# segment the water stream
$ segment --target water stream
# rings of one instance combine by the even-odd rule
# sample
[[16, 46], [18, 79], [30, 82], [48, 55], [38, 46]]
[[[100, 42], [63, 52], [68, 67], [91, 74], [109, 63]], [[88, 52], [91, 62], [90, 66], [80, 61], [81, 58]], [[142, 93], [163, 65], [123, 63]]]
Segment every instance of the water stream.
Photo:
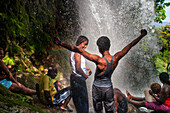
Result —
[[[113, 55], [124, 47], [133, 40], [140, 35], [140, 30], [143, 28], [147, 29], [148, 35], [134, 47], [130, 51], [119, 63], [118, 67], [117, 67], [112, 76], [113, 87], [116, 87], [120, 89], [125, 93], [126, 88], [133, 94], [139, 95], [143, 95], [143, 90], [151, 84], [152, 82], [157, 81], [157, 77], [155, 77], [155, 73], [153, 70], [153, 66], [151, 62], [151, 58], [154, 54], [158, 52], [159, 48], [157, 45], [157, 41], [152, 34], [153, 30], [151, 25], [150, 25], [154, 17], [154, 1], [146, 0], [76, 0], [77, 5], [79, 13], [79, 22], [81, 29], [81, 35], [84, 35], [88, 37], [90, 41], [88, 46], [87, 51], [91, 53], [100, 55], [101, 56], [98, 50], [96, 43], [97, 39], [101, 36], [104, 35], [109, 37], [111, 41], [111, 45], [110, 52]], [[91, 92], [92, 83], [94, 76], [95, 68], [95, 64], [87, 60], [87, 66], [91, 68], [93, 73], [87, 81], [89, 96], [90, 106], [92, 102], [91, 97]]]

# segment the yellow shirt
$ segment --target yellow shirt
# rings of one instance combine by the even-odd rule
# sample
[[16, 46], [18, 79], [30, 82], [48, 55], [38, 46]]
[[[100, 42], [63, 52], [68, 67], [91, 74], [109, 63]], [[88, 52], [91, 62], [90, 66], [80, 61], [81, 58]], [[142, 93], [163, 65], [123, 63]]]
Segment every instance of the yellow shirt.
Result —
[[57, 92], [56, 87], [55, 89], [54, 84], [50, 76], [46, 75], [42, 75], [40, 78], [38, 85], [39, 84], [40, 98], [40, 100], [45, 104], [49, 104], [49, 103], [46, 99], [44, 93], [44, 91], [50, 91], [50, 94], [52, 98], [52, 102], [54, 99], [54, 97]]

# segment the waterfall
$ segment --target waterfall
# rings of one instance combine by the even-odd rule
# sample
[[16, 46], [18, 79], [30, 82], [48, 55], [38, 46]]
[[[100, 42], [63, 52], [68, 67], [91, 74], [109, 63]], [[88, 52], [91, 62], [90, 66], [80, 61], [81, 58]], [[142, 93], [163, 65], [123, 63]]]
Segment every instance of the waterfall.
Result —
[[[148, 35], [141, 40], [136, 46], [134, 46], [124, 58], [122, 58], [114, 72], [112, 76], [113, 87], [121, 89], [123, 93], [127, 89], [134, 94], [141, 95], [146, 87], [150, 86], [151, 82], [156, 81], [155, 72], [153, 71], [153, 67], [151, 62], [151, 58], [154, 54], [158, 52], [159, 48], [157, 45], [157, 41], [154, 37], [152, 33], [153, 29], [151, 23], [154, 17], [154, 1], [150, 0], [76, 0], [76, 4], [78, 8], [79, 14], [80, 35], [86, 35], [89, 39], [89, 44], [87, 48], [87, 52], [95, 54], [102, 56], [101, 55], [98, 50], [96, 43], [97, 39], [101, 36], [107, 36], [111, 41], [111, 45], [110, 52], [112, 56], [117, 52], [123, 49], [129, 43], [140, 35], [140, 30], [143, 28], [147, 29]], [[90, 67], [93, 73], [88, 79], [87, 81], [89, 96], [89, 100], [91, 105], [91, 89], [95, 71], [95, 64], [87, 60], [87, 66]], [[149, 79], [152, 78], [152, 80]]]

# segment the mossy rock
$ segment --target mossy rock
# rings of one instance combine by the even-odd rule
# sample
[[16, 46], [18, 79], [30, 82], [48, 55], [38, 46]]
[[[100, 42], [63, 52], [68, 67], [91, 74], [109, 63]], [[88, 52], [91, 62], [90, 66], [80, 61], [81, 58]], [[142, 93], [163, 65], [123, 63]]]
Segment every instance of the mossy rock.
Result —
[[21, 94], [17, 94], [12, 92], [2, 85], [0, 83], [0, 109], [1, 113], [14, 112], [19, 112], [17, 113], [24, 112], [29, 112], [33, 113], [36, 112], [41, 113], [45, 113], [44, 111], [38, 108], [33, 105], [33, 100], [32, 98]]

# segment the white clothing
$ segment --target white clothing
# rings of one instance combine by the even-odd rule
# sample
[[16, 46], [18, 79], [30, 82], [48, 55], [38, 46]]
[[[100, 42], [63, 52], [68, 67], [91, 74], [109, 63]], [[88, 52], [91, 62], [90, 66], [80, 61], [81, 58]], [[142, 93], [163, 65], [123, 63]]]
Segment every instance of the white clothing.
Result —
[[[71, 64], [73, 68], [73, 73], [77, 74], [78, 75], [79, 75], [76, 71], [75, 61], [74, 56], [75, 52], [71, 52]], [[86, 75], [86, 64], [84, 56], [81, 55], [81, 68]]]

